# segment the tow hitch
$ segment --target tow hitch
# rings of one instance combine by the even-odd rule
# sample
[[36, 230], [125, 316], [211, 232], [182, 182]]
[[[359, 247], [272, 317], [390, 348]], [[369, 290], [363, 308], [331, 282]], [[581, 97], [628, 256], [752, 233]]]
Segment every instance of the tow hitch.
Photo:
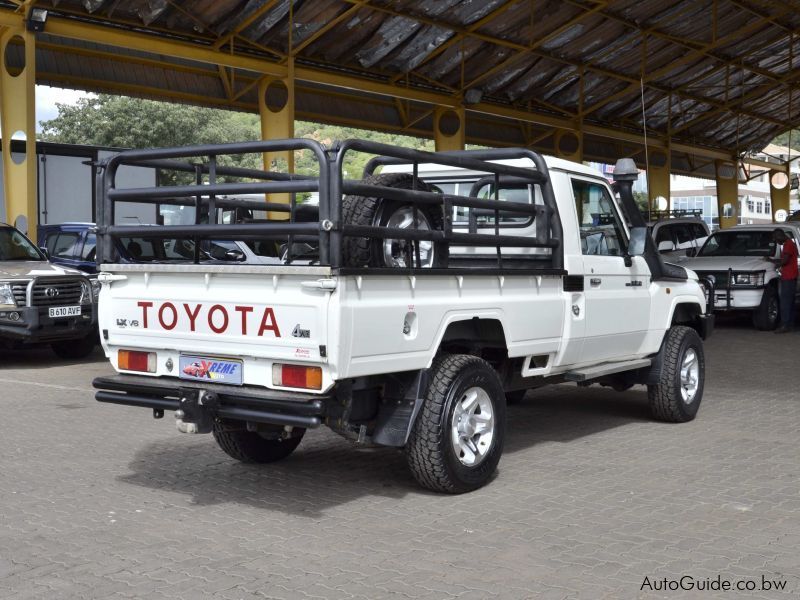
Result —
[[206, 433], [211, 433], [214, 416], [219, 405], [219, 399], [215, 393], [204, 390], [184, 390], [185, 393], [181, 396], [179, 407], [175, 412], [176, 424], [178, 431], [191, 434]]

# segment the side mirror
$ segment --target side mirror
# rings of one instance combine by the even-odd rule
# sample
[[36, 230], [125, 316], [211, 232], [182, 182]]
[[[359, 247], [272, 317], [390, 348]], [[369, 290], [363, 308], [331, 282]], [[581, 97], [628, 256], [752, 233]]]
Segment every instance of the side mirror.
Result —
[[658, 244], [658, 252], [661, 253], [666, 252], [670, 252], [675, 250], [675, 245], [672, 241], [664, 240]]
[[49, 262], [50, 258], [49, 251], [45, 248], [40, 247], [39, 249], [41, 253], [45, 256], [46, 260], [48, 260]]
[[240, 250], [228, 250], [225, 255], [226, 260], [233, 261], [244, 261], [246, 258], [245, 254]]
[[688, 250], [687, 248], [686, 255], [688, 257], [695, 257], [697, 254], [698, 250], [695, 248], [689, 248]]
[[633, 227], [631, 230], [630, 240], [628, 248], [628, 255], [633, 256], [640, 256], [644, 255], [646, 246], [647, 237], [648, 235], [647, 228], [639, 226], [640, 227]]

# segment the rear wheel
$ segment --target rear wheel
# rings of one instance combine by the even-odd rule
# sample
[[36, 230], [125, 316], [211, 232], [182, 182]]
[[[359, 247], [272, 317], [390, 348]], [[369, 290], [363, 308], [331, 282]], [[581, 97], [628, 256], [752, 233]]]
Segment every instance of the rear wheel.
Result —
[[443, 355], [436, 360], [432, 368], [432, 378], [423, 407], [413, 426], [406, 449], [408, 464], [414, 476], [422, 486], [435, 491], [451, 493], [462, 493], [477, 489], [486, 484], [494, 473], [503, 450], [506, 420], [505, 397], [499, 377], [489, 363], [477, 357], [469, 355]]
[[292, 437], [286, 439], [266, 437], [262, 433], [246, 430], [243, 424], [220, 421], [216, 421], [213, 426], [212, 432], [214, 438], [221, 449], [234, 459], [246, 463], [268, 463], [277, 461], [287, 457], [298, 447], [305, 433], [304, 429], [295, 429]]
[[[440, 206], [418, 204], [416, 210], [416, 227], [414, 206], [407, 202], [381, 198], [358, 196], [345, 196], [342, 201], [342, 218], [345, 224], [363, 226], [375, 226], [426, 231], [443, 229], [443, 214]], [[349, 267], [400, 267], [417, 266], [416, 253], [413, 244], [405, 240], [358, 237], [346, 237], [343, 244], [343, 254], [344, 264]], [[391, 173], [367, 177], [363, 183], [395, 188], [430, 192], [434, 189], [410, 173]], [[442, 244], [436, 244], [430, 241], [419, 241], [419, 265], [424, 268], [440, 266], [443, 262], [446, 251]]]
[[684, 326], [674, 326], [667, 331], [663, 349], [663, 361], [658, 384], [648, 386], [648, 396], [653, 416], [660, 420], [670, 422], [686, 422], [695, 418], [701, 402], [704, 389], [704, 355], [702, 341], [695, 330]]
[[760, 305], [753, 311], [753, 324], [755, 328], [761, 331], [768, 331], [773, 330], [777, 327], [779, 320], [779, 300], [777, 290], [772, 286], [768, 286], [764, 291]]

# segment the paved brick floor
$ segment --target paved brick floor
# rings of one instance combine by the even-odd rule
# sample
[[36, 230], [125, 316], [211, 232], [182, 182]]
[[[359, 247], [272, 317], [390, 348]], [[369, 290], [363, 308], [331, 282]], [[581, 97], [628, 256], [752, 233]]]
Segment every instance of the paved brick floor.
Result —
[[[511, 408], [508, 446], [495, 481], [478, 492], [453, 498], [419, 490], [406, 470], [402, 453], [391, 450], [357, 450], [328, 431], [311, 431], [292, 458], [272, 466], [243, 466], [219, 452], [211, 437], [178, 435], [170, 418], [154, 422], [147, 410], [97, 404], [92, 397], [90, 378], [111, 371], [99, 353], [85, 365], [59, 361], [46, 351], [3, 355], [0, 376], [2, 419], [0, 486], [0, 598], [367, 598], [546, 598], [788, 598], [800, 595], [800, 334], [780, 337], [751, 330], [746, 323], [730, 322], [721, 326], [707, 346], [708, 382], [699, 418], [687, 425], [667, 425], [649, 421], [643, 388], [620, 394], [605, 389], [558, 386], [530, 393], [523, 405]], [[685, 576], [761, 582], [762, 577], [785, 582], [788, 591], [735, 593], [640, 591], [646, 576], [651, 583]]]

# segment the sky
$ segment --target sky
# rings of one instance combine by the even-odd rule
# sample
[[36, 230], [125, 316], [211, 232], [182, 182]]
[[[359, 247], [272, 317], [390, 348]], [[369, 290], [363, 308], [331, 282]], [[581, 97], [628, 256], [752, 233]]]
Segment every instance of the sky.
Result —
[[36, 85], [36, 125], [37, 131], [41, 131], [40, 121], [48, 120], [52, 119], [59, 114], [55, 103], [70, 104], [75, 104], [80, 98], [91, 96], [91, 94], [81, 91]]

